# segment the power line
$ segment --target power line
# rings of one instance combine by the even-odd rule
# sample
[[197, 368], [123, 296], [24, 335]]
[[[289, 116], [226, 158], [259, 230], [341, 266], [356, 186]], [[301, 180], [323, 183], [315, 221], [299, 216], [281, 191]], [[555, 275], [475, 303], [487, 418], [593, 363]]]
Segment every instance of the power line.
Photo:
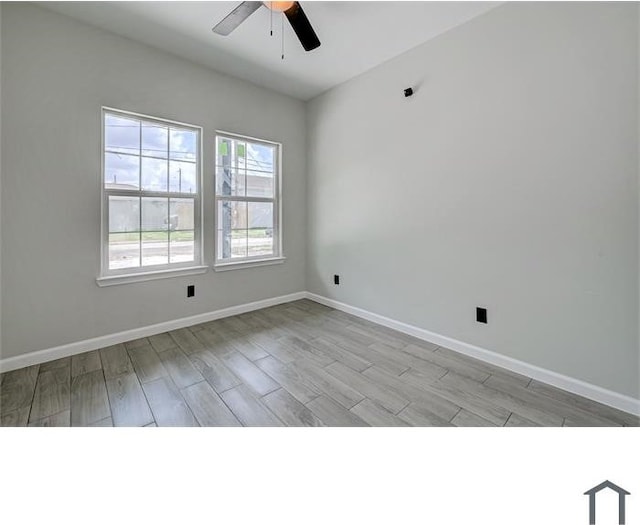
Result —
[[[142, 151], [159, 152], [171, 154], [179, 154], [196, 156], [195, 152], [176, 150], [159, 149], [151, 148], [146, 148], [123, 146], [115, 146], [116, 148], [121, 149], [137, 151]], [[111, 150], [107, 147], [105, 150], [106, 153], [111, 153], [116, 154], [121, 153], [126, 155], [135, 156], [145, 156], [140, 154], [136, 155], [131, 153]]]

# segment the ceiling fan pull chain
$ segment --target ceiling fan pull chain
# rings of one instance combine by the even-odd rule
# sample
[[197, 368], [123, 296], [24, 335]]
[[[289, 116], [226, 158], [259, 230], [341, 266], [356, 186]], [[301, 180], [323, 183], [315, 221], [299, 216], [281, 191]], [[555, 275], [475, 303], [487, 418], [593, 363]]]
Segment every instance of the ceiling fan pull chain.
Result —
[[284, 46], [285, 46], [284, 39], [284, 19], [285, 17], [283, 13], [281, 16], [281, 23], [282, 43], [281, 41], [282, 49], [282, 53], [281, 58], [283, 61], [285, 57]]
[[282, 14], [282, 59], [284, 59], [284, 49], [285, 45], [284, 40], [284, 17], [286, 17], [292, 28], [297, 38], [300, 42], [305, 51], [310, 51], [320, 46], [320, 42], [299, 2], [293, 1], [280, 1], [276, 2], [268, 1], [261, 2], [257, 1], [243, 1], [234, 9], [225, 18], [212, 28], [213, 32], [222, 36], [228, 36], [242, 23], [257, 10], [262, 6], [270, 10], [270, 36], [273, 36], [273, 11], [277, 14]]

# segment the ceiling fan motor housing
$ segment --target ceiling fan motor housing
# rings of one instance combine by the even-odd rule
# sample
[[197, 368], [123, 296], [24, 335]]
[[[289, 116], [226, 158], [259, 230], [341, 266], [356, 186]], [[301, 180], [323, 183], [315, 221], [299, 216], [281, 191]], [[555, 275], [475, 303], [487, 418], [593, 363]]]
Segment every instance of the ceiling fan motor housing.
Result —
[[284, 12], [294, 6], [295, 2], [293, 1], [274, 1], [276, 2], [263, 1], [262, 3], [269, 9], [275, 12]]
[[320, 42], [303, 9], [299, 2], [295, 1], [281, 1], [273, 2], [245, 1], [240, 4], [228, 15], [211, 30], [215, 33], [226, 37], [254, 12], [264, 5], [273, 12], [281, 12], [288, 20], [305, 51], [310, 51], [320, 46]]

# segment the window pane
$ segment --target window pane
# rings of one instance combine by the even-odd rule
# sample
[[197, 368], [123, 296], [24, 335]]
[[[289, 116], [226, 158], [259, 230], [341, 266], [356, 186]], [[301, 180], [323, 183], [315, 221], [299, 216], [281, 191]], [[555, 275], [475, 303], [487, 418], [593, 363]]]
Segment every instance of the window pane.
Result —
[[171, 230], [194, 230], [194, 222], [195, 218], [194, 211], [194, 199], [188, 198], [172, 198], [170, 201], [170, 205], [169, 222]]
[[170, 128], [170, 158], [176, 160], [187, 160], [193, 162], [197, 161], [197, 132], [182, 129]]
[[142, 155], [166, 159], [168, 155], [169, 141], [169, 127], [149, 122], [142, 122]]
[[167, 191], [167, 160], [142, 157], [141, 181], [143, 190], [152, 191]]
[[233, 147], [232, 140], [227, 138], [221, 137], [217, 137], [216, 156], [216, 166], [221, 167], [231, 167], [232, 163], [233, 151]]
[[270, 146], [254, 143], [247, 143], [248, 150], [247, 153], [247, 168], [253, 170], [271, 173], [274, 173], [275, 146]]
[[[168, 199], [164, 198], [142, 198], [142, 231], [154, 231], [165, 232], [169, 230]], [[167, 238], [166, 233], [165, 235], [165, 241]]]
[[245, 170], [247, 167], [247, 143], [243, 141], [233, 140], [233, 148], [232, 165], [239, 170]]
[[246, 146], [244, 142], [240, 142], [227, 138], [217, 137], [216, 176], [216, 190], [218, 195], [245, 196], [245, 177], [246, 169], [245, 164]]
[[246, 160], [247, 172], [247, 195], [257, 197], [274, 197], [274, 167], [275, 147], [252, 143], [247, 143], [247, 156]]
[[219, 196], [245, 196], [245, 177], [244, 173], [237, 173], [236, 171], [229, 169], [217, 168], [216, 173], [216, 183], [217, 187], [216, 191]]
[[247, 204], [243, 202], [225, 201], [220, 201], [218, 207], [218, 216], [217, 220], [218, 236], [218, 250], [217, 255], [219, 259], [228, 259], [234, 257], [246, 257], [247, 249]]
[[266, 197], [273, 198], [274, 194], [274, 179], [273, 174], [254, 171], [247, 171], [246, 181], [247, 187], [247, 196], [256, 197]]
[[194, 239], [194, 231], [172, 231], [170, 234], [170, 263], [189, 262], [195, 260]]
[[196, 164], [191, 162], [183, 162], [170, 160], [169, 165], [169, 189], [171, 192], [190, 193], [197, 193]]
[[133, 232], [131, 233], [113, 233], [109, 234], [109, 270], [137, 267], [140, 265], [140, 236], [139, 232]]
[[110, 196], [108, 201], [109, 211], [109, 233], [126, 232], [137, 232], [140, 228], [140, 198], [134, 197]]
[[105, 129], [104, 131], [105, 149], [109, 151], [126, 153], [139, 155], [140, 151], [140, 122], [132, 118], [126, 118], [107, 113], [105, 116]]
[[231, 227], [233, 230], [238, 229], [247, 229], [247, 203], [243, 202], [235, 202], [231, 201]]
[[142, 232], [142, 266], [147, 266], [168, 264], [168, 231], [163, 232]]
[[243, 258], [247, 257], [247, 247], [248, 233], [246, 229], [232, 229], [231, 246], [231, 258]]
[[267, 255], [273, 255], [273, 237], [274, 233], [273, 222], [273, 203], [253, 203], [248, 203], [248, 257]]
[[110, 189], [120, 189], [137, 190], [139, 187], [140, 170], [139, 157], [135, 156], [115, 153], [105, 153], [105, 163], [104, 170], [105, 188]]

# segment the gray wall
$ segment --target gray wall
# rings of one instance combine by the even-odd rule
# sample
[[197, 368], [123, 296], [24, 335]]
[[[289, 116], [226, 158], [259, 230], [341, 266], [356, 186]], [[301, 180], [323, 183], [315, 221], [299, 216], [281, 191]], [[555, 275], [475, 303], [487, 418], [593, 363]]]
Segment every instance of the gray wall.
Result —
[[[310, 291], [628, 395], [638, 396], [638, 83], [637, 6], [632, 3], [512, 3], [485, 14], [314, 99], [308, 106], [308, 185], [309, 227], [307, 287]], [[475, 324], [475, 305], [488, 307], [489, 325]], [[415, 96], [405, 100], [401, 89], [410, 85], [417, 87]], [[342, 276], [340, 287], [331, 283], [334, 272]]]
[[[298, 291], [305, 289], [305, 112], [304, 103], [231, 78], [32, 5], [4, 3], [2, 21], [2, 127], [2, 235], [2, 357], [9, 357], [58, 345]], [[284, 146], [283, 200], [285, 264], [281, 265], [132, 284], [102, 288], [96, 285], [100, 255], [100, 107], [105, 105], [204, 126], [204, 179], [205, 255], [207, 263], [213, 262], [213, 171], [214, 133], [216, 128], [282, 142]], [[186, 284], [196, 284], [196, 298], [186, 299]]]
[[0, 356], [2, 356], [2, 299], [1, 301], [2, 293], [2, 190], [1, 192], [2, 184], [2, 157], [1, 153], [2, 149], [2, 2], [0, 2]]
[[[5, 357], [305, 289], [621, 392], [638, 397], [639, 183], [639, 88], [638, 12], [635, 4], [508, 4], [447, 33], [319, 97], [308, 105], [306, 129], [304, 103], [247, 84], [29, 4], [2, 4], [1, 178], [1, 356]], [[202, 125], [205, 129], [205, 233], [212, 231], [212, 158], [214, 129], [224, 129], [284, 142], [284, 221], [286, 261], [285, 265], [101, 288], [94, 283], [99, 269], [99, 152], [101, 104]], [[489, 326], [473, 322], [475, 305], [489, 307]], [[401, 90], [409, 84], [417, 87], [415, 97], [405, 100]], [[205, 260], [212, 261], [213, 241], [205, 236]], [[196, 283], [196, 299], [186, 299], [185, 285]], [[310, 238], [305, 262], [306, 203]], [[329, 283], [335, 272], [343, 277], [339, 288]], [[53, 198], [66, 206], [49, 206]]]

